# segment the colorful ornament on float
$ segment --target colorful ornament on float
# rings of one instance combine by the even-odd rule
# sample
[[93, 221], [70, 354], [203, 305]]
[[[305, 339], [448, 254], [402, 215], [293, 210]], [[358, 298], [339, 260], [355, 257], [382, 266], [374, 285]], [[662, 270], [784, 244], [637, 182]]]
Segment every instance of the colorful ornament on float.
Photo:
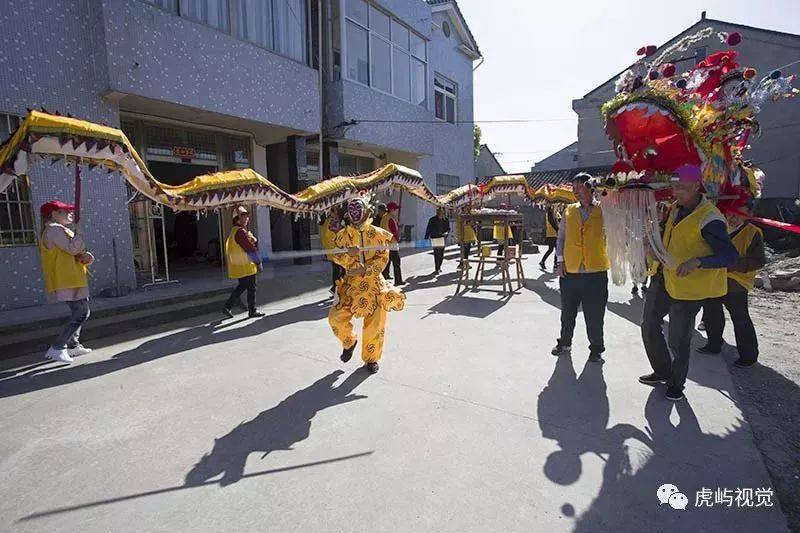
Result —
[[[693, 45], [715, 34], [710, 27], [682, 39], [654, 59], [654, 47], [642, 47], [638, 53], [644, 56], [621, 75], [615, 84], [617, 95], [601, 107], [607, 133], [613, 143], [618, 160], [613, 175], [614, 188], [638, 185], [666, 186], [670, 175], [679, 166], [688, 164], [701, 166], [706, 191], [713, 197], [729, 186], [745, 187], [752, 196], [758, 196], [758, 181], [751, 178], [755, 171], [751, 164], [745, 162], [743, 155], [753, 137], [759, 133], [758, 113], [765, 102], [796, 96], [799, 91], [791, 86], [796, 76], [783, 76], [780, 71], [774, 71], [758, 80], [754, 69], [741, 67], [737, 61], [738, 52], [731, 50], [716, 52], [701, 61], [690, 71], [678, 76], [674, 64], [667, 62], [677, 53], [687, 51]], [[716, 33], [722, 42], [734, 47], [742, 41], [740, 33]]]
[[[796, 76], [785, 76], [776, 70], [758, 80], [755, 69], [740, 67], [736, 50], [725, 50], [709, 55], [688, 72], [679, 75], [671, 59], [681, 52], [686, 52], [697, 43], [714, 36], [714, 29], [706, 28], [680, 40], [656, 56], [656, 46], [644, 46], [636, 53], [642, 57], [615, 82], [616, 95], [601, 107], [607, 134], [612, 141], [617, 160], [610, 175], [594, 177], [591, 184], [600, 189], [613, 281], [621, 285], [629, 274], [637, 281], [641, 281], [647, 270], [645, 251], [649, 250], [667, 269], [675, 266], [663, 245], [658, 228], [659, 214], [655, 204], [669, 194], [670, 182], [677, 168], [688, 165], [699, 169], [707, 195], [717, 201], [721, 209], [733, 209], [742, 202], [759, 195], [763, 173], [743, 156], [760, 130], [757, 116], [765, 102], [797, 96], [798, 91], [791, 86]], [[742, 41], [740, 33], [716, 33], [725, 45], [734, 46]]]

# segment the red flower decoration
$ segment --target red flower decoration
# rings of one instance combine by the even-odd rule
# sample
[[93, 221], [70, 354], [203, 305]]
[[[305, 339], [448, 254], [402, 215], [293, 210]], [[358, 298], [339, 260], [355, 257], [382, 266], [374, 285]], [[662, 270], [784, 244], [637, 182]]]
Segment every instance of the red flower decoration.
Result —
[[674, 76], [676, 72], [676, 68], [674, 64], [670, 63], [668, 63], [663, 65], [662, 70], [662, 75], [665, 77], [670, 77]]
[[726, 41], [729, 46], [735, 46], [739, 44], [742, 40], [742, 35], [738, 32], [733, 32], [728, 35]]

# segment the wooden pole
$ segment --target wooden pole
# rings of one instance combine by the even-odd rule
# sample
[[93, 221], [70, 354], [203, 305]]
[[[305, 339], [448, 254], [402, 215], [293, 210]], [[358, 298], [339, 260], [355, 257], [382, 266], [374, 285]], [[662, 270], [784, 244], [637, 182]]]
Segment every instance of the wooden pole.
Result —
[[75, 187], [74, 200], [75, 204], [74, 221], [77, 226], [80, 220], [81, 190], [81, 184], [82, 180], [79, 162], [76, 159], [75, 164]]

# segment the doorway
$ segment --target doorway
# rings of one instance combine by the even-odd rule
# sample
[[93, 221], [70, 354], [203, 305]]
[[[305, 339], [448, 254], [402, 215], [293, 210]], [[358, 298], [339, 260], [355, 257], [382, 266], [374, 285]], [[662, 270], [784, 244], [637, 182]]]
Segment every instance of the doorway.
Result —
[[[170, 209], [165, 209], [163, 219], [164, 229], [163, 233], [160, 219], [154, 220], [154, 231], [158, 266], [164, 266], [164, 249], [166, 248], [170, 270], [175, 273], [220, 268], [222, 264], [218, 214], [213, 212], [205, 214], [183, 211], [178, 213]], [[216, 172], [216, 166], [160, 161], [147, 161], [152, 173], [162, 182], [169, 185], [181, 185], [199, 175]], [[166, 239], [166, 246], [164, 246], [162, 234]]]

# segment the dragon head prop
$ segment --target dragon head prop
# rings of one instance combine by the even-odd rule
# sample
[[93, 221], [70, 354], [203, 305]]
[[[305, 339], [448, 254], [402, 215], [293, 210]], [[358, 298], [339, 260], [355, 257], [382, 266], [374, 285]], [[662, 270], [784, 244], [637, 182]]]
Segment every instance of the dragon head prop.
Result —
[[[696, 43], [715, 36], [710, 27], [683, 38], [656, 56], [656, 46], [644, 46], [637, 52], [641, 57], [633, 66], [621, 74], [615, 85], [616, 95], [601, 107], [607, 135], [612, 141], [617, 159], [609, 178], [615, 186], [667, 184], [675, 169], [684, 165], [695, 165], [701, 168], [705, 190], [712, 196], [746, 195], [753, 197], [758, 195], [762, 173], [743, 157], [752, 138], [759, 134], [758, 114], [764, 101], [796, 96], [799, 92], [791, 86], [796, 76], [784, 76], [778, 69], [759, 79], [754, 68], [744, 68], [737, 62], [738, 52], [731, 49], [714, 53], [698, 63], [690, 71], [680, 74], [670, 59], [686, 51]], [[715, 33], [727, 45], [734, 46], [741, 42], [741, 34], [735, 33]]]

